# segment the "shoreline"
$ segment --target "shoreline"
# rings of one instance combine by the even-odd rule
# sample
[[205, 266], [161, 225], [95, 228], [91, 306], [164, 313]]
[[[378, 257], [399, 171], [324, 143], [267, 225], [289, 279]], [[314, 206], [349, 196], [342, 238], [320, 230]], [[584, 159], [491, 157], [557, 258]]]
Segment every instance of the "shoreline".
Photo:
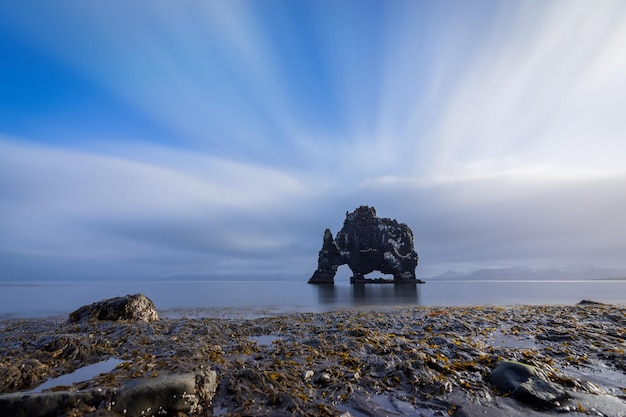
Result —
[[95, 300], [126, 294], [143, 293], [152, 299], [160, 311], [181, 310], [193, 307], [197, 312], [208, 307], [212, 315], [220, 309], [237, 310], [252, 309], [254, 315], [296, 312], [318, 312], [364, 306], [424, 306], [541, 304], [574, 304], [586, 297], [609, 303], [625, 303], [626, 281], [536, 282], [442, 282], [430, 281], [426, 284], [413, 286], [379, 285], [350, 285], [346, 277], [345, 281], [338, 282], [332, 287], [310, 285], [305, 282], [199, 282], [189, 283], [169, 282], [139, 283], [99, 282], [78, 285], [53, 283], [36, 287], [7, 287], [0, 295], [0, 320], [27, 317], [42, 318], [66, 314], [79, 307]]
[[[62, 318], [9, 319], [0, 321], [0, 390], [1, 394], [31, 390], [47, 380], [82, 367], [114, 358], [122, 361], [112, 371], [63, 388], [68, 391], [115, 390], [131, 381], [168, 374], [212, 370], [217, 374], [217, 391], [210, 407], [215, 415], [349, 415], [353, 416], [414, 415], [550, 415], [558, 411], [572, 416], [593, 415], [592, 409], [604, 415], [626, 415], [626, 307], [601, 304], [574, 305], [478, 306], [351, 308], [318, 313], [291, 313], [252, 318], [225, 318], [195, 317], [165, 318], [153, 323], [105, 322], [69, 324]], [[502, 361], [514, 361], [534, 366], [547, 382], [567, 392], [570, 398], [549, 409], [540, 409], [508, 396], [500, 395], [488, 379], [490, 375]], [[92, 410], [75, 410], [73, 416], [94, 415], [118, 416], [103, 403]]]

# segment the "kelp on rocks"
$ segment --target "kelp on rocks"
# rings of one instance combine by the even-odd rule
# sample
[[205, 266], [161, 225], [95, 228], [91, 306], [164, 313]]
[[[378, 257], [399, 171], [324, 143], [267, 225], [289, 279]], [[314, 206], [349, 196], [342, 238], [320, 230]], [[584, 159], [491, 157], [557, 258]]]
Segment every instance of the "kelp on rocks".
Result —
[[[626, 415], [625, 386], [617, 380], [593, 380], [598, 369], [609, 369], [619, 374], [625, 371], [626, 310], [622, 307], [595, 305], [556, 306], [409, 308], [378, 310], [345, 310], [323, 313], [303, 313], [252, 319], [166, 318], [150, 323], [112, 322], [91, 322], [71, 324], [58, 320], [26, 320], [6, 321], [0, 327], [0, 392], [5, 393], [29, 390], [48, 379], [71, 371], [77, 367], [115, 357], [125, 361], [111, 372], [77, 384], [69, 389], [91, 389], [101, 387], [112, 390], [136, 378], [149, 378], [164, 374], [215, 370], [219, 385], [212, 405], [219, 415], [267, 415], [271, 413], [303, 415], [339, 415], [346, 412], [374, 416], [388, 414], [419, 414], [420, 410], [458, 415], [476, 411], [496, 416], [505, 407], [513, 415], [543, 415], [544, 410], [532, 410], [489, 385], [489, 375], [502, 361], [514, 361], [531, 365], [548, 381], [571, 394], [572, 401], [552, 404], [553, 410], [581, 415], [605, 409], [614, 415]], [[86, 415], [85, 411], [75, 410], [73, 415]]]

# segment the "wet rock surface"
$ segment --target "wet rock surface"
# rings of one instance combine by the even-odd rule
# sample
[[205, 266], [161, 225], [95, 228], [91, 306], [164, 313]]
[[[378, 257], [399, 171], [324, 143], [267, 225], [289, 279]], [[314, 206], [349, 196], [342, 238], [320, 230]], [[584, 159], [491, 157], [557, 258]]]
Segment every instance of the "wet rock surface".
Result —
[[95, 405], [97, 405], [106, 398], [102, 392], [57, 392], [30, 394], [13, 393], [0, 395], [0, 412], [2, 416], [21, 417], [39, 417], [58, 416], [63, 414], [68, 410], [76, 409], [79, 412], [88, 413], [95, 410]]
[[[194, 396], [182, 410], [170, 407], [170, 415], [222, 415], [399, 416], [476, 415], [539, 416], [563, 413], [572, 416], [626, 416], [626, 308], [594, 304], [575, 306], [463, 307], [446, 308], [356, 309], [322, 313], [305, 313], [249, 319], [164, 318], [157, 322], [97, 321], [70, 323], [63, 320], [13, 320], [0, 322], [0, 405], [49, 379], [69, 372], [89, 362], [94, 363], [113, 357], [124, 361], [112, 371], [69, 386], [29, 396], [41, 398], [64, 398], [55, 415], [76, 416], [123, 416], [120, 393], [133, 388], [159, 390], [157, 381], [166, 382], [165, 387], [175, 385], [170, 378], [183, 378], [178, 390]], [[194, 378], [215, 371], [216, 396], [202, 394], [211, 382]], [[82, 346], [77, 356], [67, 346]], [[166, 400], [157, 400], [148, 407], [166, 404]], [[138, 411], [147, 411], [145, 403]]]
[[560, 402], [571, 398], [570, 394], [564, 389], [549, 381], [547, 377], [534, 366], [518, 362], [505, 360], [499, 363], [496, 367], [489, 375], [488, 379], [491, 384], [499, 393], [508, 395], [536, 409], [549, 409], [559, 406]]
[[339, 266], [347, 264], [353, 273], [352, 282], [369, 282], [363, 276], [374, 271], [393, 275], [395, 281], [407, 281], [416, 280], [415, 270], [418, 262], [418, 256], [414, 249], [413, 238], [413, 233], [407, 225], [388, 218], [378, 218], [374, 207], [362, 206], [351, 213], [347, 213], [343, 226], [334, 239], [330, 230], [325, 229], [322, 248], [319, 253], [318, 262], [318, 267], [308, 283], [333, 283], [335, 275]]
[[153, 415], [169, 415], [177, 413], [198, 414], [203, 412], [202, 404], [210, 404], [217, 385], [215, 371], [200, 373], [166, 374], [152, 378], [134, 379], [124, 385], [113, 397], [113, 409], [119, 413], [129, 417], [137, 417]]
[[136, 294], [120, 297], [116, 297], [96, 302], [89, 305], [83, 306], [69, 314], [69, 322], [73, 323], [97, 320], [112, 321], [126, 320], [150, 322], [159, 320], [158, 313], [153, 302], [149, 298], [142, 294]]

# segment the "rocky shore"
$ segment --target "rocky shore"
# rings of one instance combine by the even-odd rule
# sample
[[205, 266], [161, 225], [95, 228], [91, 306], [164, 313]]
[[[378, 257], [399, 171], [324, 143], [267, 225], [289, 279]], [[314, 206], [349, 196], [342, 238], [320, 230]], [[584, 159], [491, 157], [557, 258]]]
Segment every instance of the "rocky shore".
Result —
[[[37, 404], [53, 401], [45, 415], [74, 416], [193, 415], [258, 416], [308, 415], [313, 416], [540, 416], [561, 413], [571, 416], [626, 416], [626, 307], [588, 303], [571, 306], [550, 306], [411, 308], [364, 310], [354, 309], [323, 313], [305, 313], [249, 319], [199, 318], [163, 318], [153, 321], [69, 321], [65, 319], [12, 320], [0, 322], [0, 415], [32, 415], [42, 407]], [[49, 379], [114, 358], [119, 361], [113, 370], [40, 393], [26, 393]]]

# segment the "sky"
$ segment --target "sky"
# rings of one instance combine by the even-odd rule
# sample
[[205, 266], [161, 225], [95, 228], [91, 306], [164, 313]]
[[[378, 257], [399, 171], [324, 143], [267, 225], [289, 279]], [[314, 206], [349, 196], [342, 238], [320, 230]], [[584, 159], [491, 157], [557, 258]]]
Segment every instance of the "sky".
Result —
[[325, 227], [338, 232], [347, 212], [361, 205], [375, 206], [379, 217], [396, 218], [413, 229], [415, 248], [419, 255], [418, 276], [498, 267], [557, 268], [599, 267], [626, 270], [626, 2], [620, 0], [452, 1], [448, 0], [226, 1], [121, 1], [44, 0], [3, 2], [0, 6], [0, 280], [119, 279], [281, 274], [306, 279], [315, 269]]

